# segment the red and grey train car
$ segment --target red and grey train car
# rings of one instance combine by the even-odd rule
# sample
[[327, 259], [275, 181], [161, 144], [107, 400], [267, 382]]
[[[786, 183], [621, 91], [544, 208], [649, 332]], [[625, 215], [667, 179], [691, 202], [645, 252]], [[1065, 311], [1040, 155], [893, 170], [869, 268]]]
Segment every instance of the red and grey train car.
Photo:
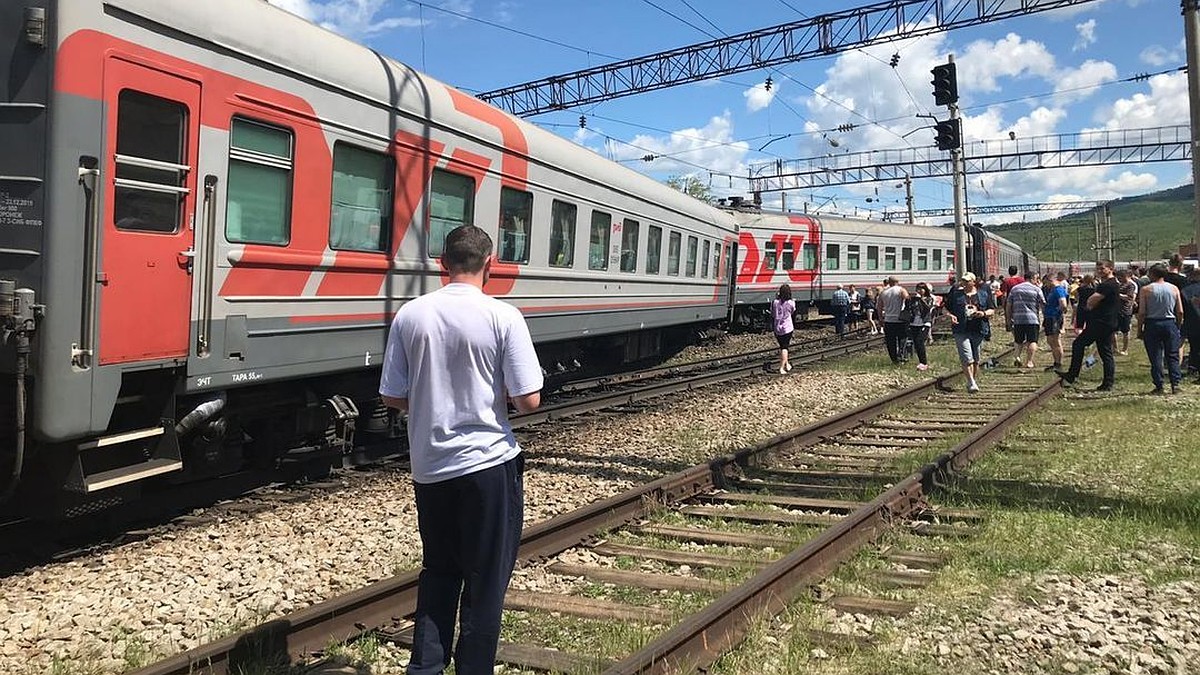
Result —
[[[860, 290], [879, 285], [885, 277], [893, 276], [908, 288], [925, 281], [936, 294], [947, 291], [954, 271], [954, 228], [914, 226], [832, 216], [735, 211], [740, 226], [735, 301], [732, 318], [739, 325], [754, 325], [764, 321], [764, 311], [782, 283], [788, 283], [801, 311], [815, 307], [819, 313], [829, 313], [829, 301], [837, 285], [856, 285]], [[1013, 243], [974, 225], [967, 230], [967, 268], [982, 277], [1004, 274], [1010, 265], [1037, 271], [1040, 263]]]
[[12, 0], [0, 8], [0, 211], [1, 385], [0, 491], [14, 484], [46, 509], [53, 494], [65, 505], [122, 500], [142, 486], [345, 451], [356, 432], [388, 430], [387, 412], [377, 404], [376, 385], [390, 318], [402, 302], [446, 283], [439, 256], [444, 233], [464, 222], [489, 228], [497, 243], [497, 262], [488, 289], [525, 312], [547, 370], [573, 368], [578, 362], [635, 360], [665, 348], [666, 342], [728, 316], [737, 225], [731, 214], [696, 201], [308, 22], [257, 0], [211, 0], [183, 3], [154, 0]]

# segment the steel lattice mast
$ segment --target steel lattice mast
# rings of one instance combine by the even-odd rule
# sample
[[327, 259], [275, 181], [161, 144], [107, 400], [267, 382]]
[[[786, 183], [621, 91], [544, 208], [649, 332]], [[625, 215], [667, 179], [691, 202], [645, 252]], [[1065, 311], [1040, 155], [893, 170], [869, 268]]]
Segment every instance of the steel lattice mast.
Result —
[[579, 71], [554, 76], [478, 94], [478, 98], [517, 115], [528, 116], [718, 77], [851, 50], [865, 46], [916, 37], [974, 25], [1089, 3], [1096, 0], [892, 0], [824, 15]]

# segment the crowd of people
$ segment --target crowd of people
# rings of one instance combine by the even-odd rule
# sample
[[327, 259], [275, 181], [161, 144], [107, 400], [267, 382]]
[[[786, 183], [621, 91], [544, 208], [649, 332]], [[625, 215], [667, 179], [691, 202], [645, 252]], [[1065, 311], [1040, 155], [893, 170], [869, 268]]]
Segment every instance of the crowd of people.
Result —
[[[1038, 367], [1039, 342], [1043, 336], [1052, 361], [1043, 368], [1055, 372], [1069, 385], [1073, 385], [1084, 368], [1102, 363], [1102, 380], [1096, 391], [1111, 391], [1116, 377], [1116, 355], [1128, 355], [1131, 332], [1142, 342], [1149, 358], [1153, 394], [1177, 393], [1185, 376], [1200, 379], [1200, 268], [1183, 269], [1182, 259], [1175, 255], [1168, 263], [1142, 268], [1116, 269], [1111, 260], [1098, 262], [1095, 273], [1069, 277], [1064, 272], [1042, 275], [1029, 270], [1020, 275], [1017, 266], [1009, 267], [1007, 276], [978, 279], [969, 271], [956, 281], [943, 301], [924, 283], [918, 283], [911, 292], [890, 275], [881, 286], [860, 291], [853, 285], [838, 285], [830, 301], [837, 334], [841, 336], [865, 321], [869, 335], [883, 334], [892, 364], [906, 364], [911, 353], [916, 355], [918, 371], [928, 370], [927, 345], [932, 344], [932, 326], [936, 316], [946, 312], [969, 392], [978, 392], [982, 343], [992, 337], [992, 319], [1000, 315], [1017, 348], [1012, 365], [1026, 370]], [[772, 304], [775, 332], [781, 351], [779, 373], [790, 372], [787, 351], [794, 326], [791, 318], [796, 306], [785, 283]], [[1075, 336], [1069, 355], [1064, 349], [1062, 334], [1069, 329]], [[1186, 361], [1182, 349], [1185, 339], [1189, 346]]]

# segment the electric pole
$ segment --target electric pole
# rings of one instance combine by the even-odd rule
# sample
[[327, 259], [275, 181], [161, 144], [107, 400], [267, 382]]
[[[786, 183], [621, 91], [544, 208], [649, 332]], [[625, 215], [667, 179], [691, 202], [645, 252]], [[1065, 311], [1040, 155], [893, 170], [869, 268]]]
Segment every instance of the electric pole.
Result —
[[907, 218], [907, 223], [911, 225], [915, 224], [914, 205], [914, 201], [911, 177], [906, 175], [904, 184], [906, 192]]
[[1181, 5], [1185, 24], [1191, 129], [1194, 207], [1196, 256], [1200, 258], [1200, 151], [1200, 97], [1200, 11], [1198, 11], [1198, 0], [1182, 0]]

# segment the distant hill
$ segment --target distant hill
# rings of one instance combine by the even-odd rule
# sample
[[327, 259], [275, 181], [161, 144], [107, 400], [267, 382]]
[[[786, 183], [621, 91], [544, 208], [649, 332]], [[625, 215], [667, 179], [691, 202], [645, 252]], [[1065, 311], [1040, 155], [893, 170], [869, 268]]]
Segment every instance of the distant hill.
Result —
[[[1191, 184], [1152, 193], [1119, 199], [1109, 203], [1112, 221], [1115, 255], [1116, 261], [1133, 261], [1164, 258], [1175, 252], [1179, 245], [1191, 242], [1194, 236], [1193, 188]], [[1099, 208], [1048, 220], [988, 226], [990, 230], [1013, 241], [1043, 260], [1092, 260], [1094, 237], [1093, 213], [1104, 209]]]

